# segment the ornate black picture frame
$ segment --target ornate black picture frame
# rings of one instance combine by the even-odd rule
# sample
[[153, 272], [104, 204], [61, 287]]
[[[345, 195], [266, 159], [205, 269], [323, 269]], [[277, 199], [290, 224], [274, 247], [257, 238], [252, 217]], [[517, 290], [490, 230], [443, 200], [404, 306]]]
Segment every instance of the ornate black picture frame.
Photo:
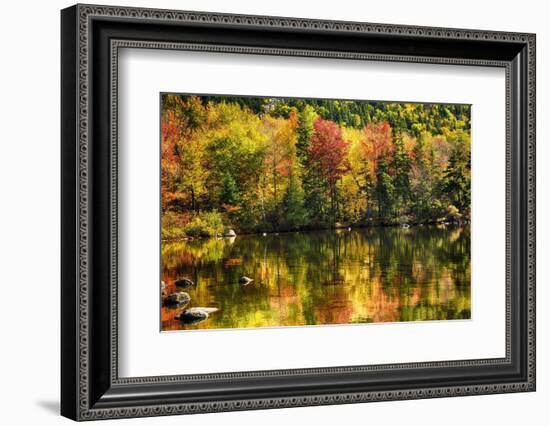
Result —
[[[74, 420], [86, 420], [377, 401], [529, 391], [535, 391], [535, 35], [531, 34], [314, 20], [85, 5], [76, 5], [61, 12], [62, 86], [62, 184], [62, 284], [61, 292], [62, 342], [61, 413]], [[351, 366], [327, 366], [323, 368], [177, 376], [122, 378], [118, 377], [117, 276], [117, 57], [120, 47], [307, 56], [312, 57], [502, 67], [506, 72], [506, 354], [504, 358], [421, 363]]]

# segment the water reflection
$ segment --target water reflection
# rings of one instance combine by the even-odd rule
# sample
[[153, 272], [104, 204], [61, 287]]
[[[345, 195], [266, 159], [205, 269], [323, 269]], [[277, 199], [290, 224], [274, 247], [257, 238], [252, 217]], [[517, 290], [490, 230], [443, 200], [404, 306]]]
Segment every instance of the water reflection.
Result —
[[[409, 229], [395, 228], [374, 228], [287, 233], [276, 235], [241, 235], [231, 241], [227, 239], [215, 239], [169, 243], [164, 242], [162, 248], [163, 276], [167, 294], [182, 290], [176, 288], [175, 281], [184, 278], [192, 279], [194, 285], [184, 290], [192, 297], [186, 308], [217, 308], [203, 321], [190, 324], [175, 318], [182, 313], [182, 308], [162, 307], [162, 330], [234, 328], [431, 320], [470, 319], [470, 227], [414, 227]], [[243, 275], [252, 278], [253, 282], [244, 286], [238, 282]]]

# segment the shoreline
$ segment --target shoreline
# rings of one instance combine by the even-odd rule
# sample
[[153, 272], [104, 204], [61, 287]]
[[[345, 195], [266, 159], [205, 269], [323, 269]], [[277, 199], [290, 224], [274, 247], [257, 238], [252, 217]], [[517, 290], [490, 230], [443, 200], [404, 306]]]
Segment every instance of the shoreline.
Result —
[[243, 235], [250, 236], [267, 234], [264, 236], [272, 235], [276, 235], [285, 233], [312, 232], [338, 230], [346, 229], [350, 228], [350, 230], [356, 229], [375, 228], [395, 228], [400, 227], [404, 228], [430, 226], [436, 226], [440, 225], [447, 226], [470, 226], [471, 220], [461, 222], [441, 221], [437, 221], [395, 224], [362, 224], [356, 225], [349, 224], [330, 227], [318, 228], [305, 228], [294, 230], [285, 230], [270, 232], [242, 232], [238, 233], [234, 236], [227, 236], [223, 235], [208, 237], [194, 237], [184, 236], [166, 239], [161, 238], [161, 243], [164, 242], [199, 241], [213, 239], [218, 239], [235, 238], [236, 236]]

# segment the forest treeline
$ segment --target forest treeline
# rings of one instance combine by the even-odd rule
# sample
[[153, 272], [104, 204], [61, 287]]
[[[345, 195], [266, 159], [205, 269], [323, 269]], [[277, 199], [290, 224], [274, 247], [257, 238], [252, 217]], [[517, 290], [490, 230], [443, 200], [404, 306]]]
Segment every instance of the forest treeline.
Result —
[[229, 228], [242, 232], [268, 232], [307, 229], [321, 229], [339, 226], [360, 226], [469, 220], [470, 210], [470, 105], [391, 103], [359, 101], [242, 97], [205, 97], [163, 94], [161, 101], [161, 193], [163, 238], [214, 236]]

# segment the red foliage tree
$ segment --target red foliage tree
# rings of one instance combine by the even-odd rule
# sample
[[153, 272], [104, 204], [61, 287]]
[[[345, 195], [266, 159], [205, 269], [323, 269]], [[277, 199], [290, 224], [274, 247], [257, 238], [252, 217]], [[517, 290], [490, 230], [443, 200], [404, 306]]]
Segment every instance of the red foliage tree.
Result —
[[176, 193], [174, 189], [174, 182], [179, 164], [179, 159], [176, 150], [176, 145], [181, 133], [180, 127], [173, 111], [169, 110], [163, 112], [161, 124], [161, 177], [162, 186], [161, 197], [161, 205], [164, 212], [176, 197]]
[[378, 164], [381, 160], [389, 158], [393, 152], [395, 147], [392, 141], [392, 129], [388, 122], [384, 121], [377, 124], [371, 123], [367, 124], [364, 130], [366, 138], [363, 143], [363, 147], [366, 158], [369, 160], [369, 171], [373, 177], [376, 173]]
[[348, 151], [348, 143], [342, 139], [342, 133], [340, 127], [335, 123], [331, 121], [318, 118], [314, 123], [313, 128], [313, 132], [309, 149], [309, 163], [317, 172], [321, 178], [325, 179], [328, 184], [332, 212], [334, 217], [336, 207], [336, 183], [342, 176], [350, 170], [350, 166], [347, 155]]

